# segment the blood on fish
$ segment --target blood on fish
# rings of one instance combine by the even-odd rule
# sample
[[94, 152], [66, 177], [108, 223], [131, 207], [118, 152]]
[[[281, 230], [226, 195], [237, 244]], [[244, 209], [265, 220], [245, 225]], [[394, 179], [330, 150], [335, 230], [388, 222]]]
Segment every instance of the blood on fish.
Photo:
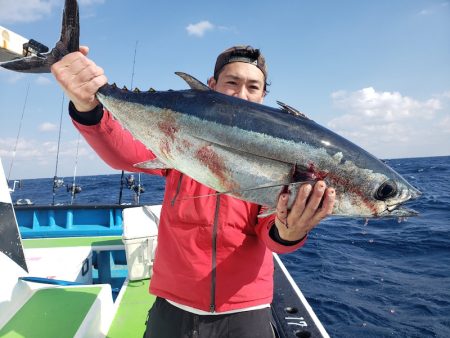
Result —
[[[375, 205], [368, 198], [365, 193], [353, 186], [350, 180], [332, 173], [327, 173], [326, 178], [330, 187], [337, 186], [341, 186], [345, 188], [344, 193], [347, 192], [351, 193], [359, 197], [361, 201], [371, 213], [374, 217], [378, 215], [378, 211]], [[359, 201], [355, 201], [356, 204]]]
[[184, 153], [191, 150], [193, 146], [193, 144], [189, 141], [185, 139], [180, 140], [179, 138], [177, 141], [176, 148], [180, 153]]
[[202, 163], [208, 167], [214, 174], [223, 179], [225, 178], [224, 174], [225, 166], [224, 162], [218, 155], [215, 151], [208, 146], [203, 146], [195, 153], [195, 157]]
[[203, 164], [208, 168], [209, 168], [212, 173], [219, 178], [223, 187], [228, 190], [235, 190], [235, 184], [231, 184], [227, 178], [226, 171], [227, 171], [226, 166], [223, 160], [210, 146], [204, 146], [197, 150], [194, 156]]
[[184, 148], [185, 147], [187, 149], [191, 148], [192, 147], [192, 143], [189, 141], [185, 139], [184, 139], [181, 141]]
[[314, 163], [310, 162], [308, 166], [308, 172], [311, 179], [316, 180], [323, 180], [328, 176], [328, 172], [324, 171], [317, 170], [317, 169]]
[[175, 140], [175, 135], [179, 130], [180, 129], [176, 126], [176, 122], [174, 118], [167, 118], [169, 119], [159, 122], [157, 125], [161, 132], [173, 141]]

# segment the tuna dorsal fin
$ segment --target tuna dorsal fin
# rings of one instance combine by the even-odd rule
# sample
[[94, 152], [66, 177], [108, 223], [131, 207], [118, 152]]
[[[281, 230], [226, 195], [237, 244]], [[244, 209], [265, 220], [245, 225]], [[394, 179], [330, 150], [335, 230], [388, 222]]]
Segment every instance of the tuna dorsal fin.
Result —
[[160, 169], [169, 169], [173, 168], [169, 166], [162, 162], [158, 159], [154, 159], [152, 160], [146, 161], [134, 164], [133, 166], [137, 168], [146, 169], [155, 169], [153, 170]]
[[199, 90], [203, 91], [207, 91], [211, 90], [208, 86], [192, 76], [186, 73], [182, 72], [175, 72], [175, 74], [179, 76], [187, 82], [191, 89]]
[[277, 103], [283, 110], [292, 115], [302, 117], [306, 119], [309, 119], [305, 114], [294, 108], [280, 101], [276, 101]]

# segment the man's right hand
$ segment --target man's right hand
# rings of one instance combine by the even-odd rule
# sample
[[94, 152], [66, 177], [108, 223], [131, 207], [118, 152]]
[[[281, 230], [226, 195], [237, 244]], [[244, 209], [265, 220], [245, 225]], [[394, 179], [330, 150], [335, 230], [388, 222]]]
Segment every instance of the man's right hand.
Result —
[[98, 66], [91, 60], [86, 57], [89, 51], [88, 47], [80, 46], [79, 52], [74, 52], [66, 55], [59, 61], [52, 65], [51, 71], [57, 81], [73, 103], [78, 112], [87, 112], [93, 110], [99, 103], [95, 95], [100, 87], [107, 83], [107, 79], [102, 68]]

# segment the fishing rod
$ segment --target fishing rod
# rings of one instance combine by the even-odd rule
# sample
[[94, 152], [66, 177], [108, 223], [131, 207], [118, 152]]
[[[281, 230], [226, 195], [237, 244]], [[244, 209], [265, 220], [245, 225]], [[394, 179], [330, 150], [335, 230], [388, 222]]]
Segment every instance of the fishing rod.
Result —
[[69, 192], [70, 190], [71, 194], [71, 200], [70, 204], [72, 205], [74, 201], [75, 197], [76, 194], [81, 192], [81, 186], [77, 185], [76, 184], [76, 176], [78, 160], [79, 147], [80, 143], [80, 138], [81, 134], [79, 132], [78, 135], [77, 146], [75, 162], [73, 179], [72, 186], [67, 186], [67, 191]]
[[[10, 181], [10, 177], [12, 170], [16, 154], [19, 139], [22, 126], [23, 122], [24, 115], [28, 99], [30, 87], [30, 83], [28, 83], [27, 86], [26, 94], [24, 102], [18, 131], [14, 147], [12, 154], [12, 157], [8, 173], [7, 182], [9, 182]], [[20, 181], [14, 181], [12, 189], [10, 187], [10, 192], [14, 192], [16, 185], [16, 183], [19, 183], [19, 188], [21, 185]]]
[[[141, 186], [141, 173], [138, 173], [138, 179], [137, 192], [135, 187], [135, 190], [134, 188], [135, 196], [135, 204], [139, 205], [140, 203], [140, 196], [142, 191], [143, 193], [143, 189]], [[133, 88], [134, 77], [135, 69], [136, 54], [137, 52], [138, 40], [136, 40], [134, 55], [133, 61], [132, 74], [130, 88]]]
[[60, 116], [59, 127], [58, 139], [57, 148], [56, 161], [55, 168], [55, 172], [53, 180], [52, 197], [52, 205], [56, 204], [55, 203], [55, 200], [56, 190], [61, 187], [64, 183], [63, 179], [57, 177], [59, 160], [60, 146], [61, 134], [64, 105], [65, 96], [63, 91]]
[[[126, 183], [128, 189], [133, 190], [135, 195], [134, 196], [134, 200], [135, 204], [140, 204], [140, 197], [141, 193], [145, 191], [143, 186], [141, 184], [141, 173], [138, 173], [138, 185], [133, 184], [135, 183], [134, 175], [130, 175], [125, 179], [124, 177], [125, 173], [122, 169], [121, 176], [121, 180], [119, 196], [119, 206], [122, 202], [122, 200], [124, 183]], [[137, 50], [138, 44], [138, 40], [136, 40], [132, 68], [131, 81], [130, 88], [133, 88], [134, 81], [135, 67]]]

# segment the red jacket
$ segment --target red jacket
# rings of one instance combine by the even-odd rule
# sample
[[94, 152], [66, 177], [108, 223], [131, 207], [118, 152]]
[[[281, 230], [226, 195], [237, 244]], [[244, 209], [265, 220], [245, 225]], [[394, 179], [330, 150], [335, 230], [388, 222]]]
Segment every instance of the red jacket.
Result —
[[[140, 170], [146, 173], [166, 176], [166, 187], [159, 225], [158, 243], [150, 289], [152, 294], [201, 310], [221, 312], [271, 303], [273, 291], [273, 259], [271, 251], [282, 253], [291, 252], [303, 245], [305, 239], [295, 245], [285, 246], [273, 240], [269, 235], [269, 231], [274, 222], [274, 216], [259, 218], [260, 206], [225, 195], [194, 198], [189, 197], [215, 194], [213, 190], [184, 175], [176, 170]], [[137, 171], [133, 164], [156, 158], [142, 143], [138, 141], [105, 111], [99, 123], [92, 125], [84, 125], [74, 121], [75, 126], [82, 134], [86, 140], [105, 162], [115, 169], [130, 171]]]

